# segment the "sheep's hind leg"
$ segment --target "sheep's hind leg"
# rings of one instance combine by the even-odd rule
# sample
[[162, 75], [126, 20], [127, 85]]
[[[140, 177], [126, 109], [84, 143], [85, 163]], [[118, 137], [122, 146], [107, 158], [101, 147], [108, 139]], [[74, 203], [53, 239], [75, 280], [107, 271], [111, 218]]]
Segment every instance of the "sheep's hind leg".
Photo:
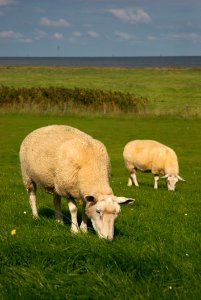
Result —
[[36, 203], [36, 187], [35, 183], [32, 183], [30, 187], [27, 189], [29, 196], [29, 201], [32, 211], [33, 217], [37, 219], [38, 217], [38, 213]]
[[79, 231], [79, 229], [77, 221], [77, 207], [74, 200], [72, 199], [68, 199], [68, 204], [71, 216], [71, 232], [74, 233], [78, 233]]
[[87, 216], [85, 212], [86, 203], [83, 203], [82, 206], [82, 221], [80, 226], [80, 230], [84, 233], [88, 232], [87, 231]]
[[55, 218], [58, 223], [63, 224], [63, 218], [61, 210], [61, 196], [57, 195], [59, 194], [54, 193], [53, 199], [54, 203], [55, 211]]
[[128, 181], [128, 186], [132, 186], [132, 182], [133, 182], [135, 186], [139, 187], [138, 180], [137, 182], [136, 170], [135, 169], [131, 171]]

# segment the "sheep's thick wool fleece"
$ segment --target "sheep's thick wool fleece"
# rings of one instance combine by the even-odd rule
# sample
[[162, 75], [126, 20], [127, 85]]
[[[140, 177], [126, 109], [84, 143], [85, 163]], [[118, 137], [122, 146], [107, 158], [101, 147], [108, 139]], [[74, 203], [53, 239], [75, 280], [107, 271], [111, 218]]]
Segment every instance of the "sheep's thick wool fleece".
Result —
[[157, 174], [161, 172], [163, 174], [173, 174], [178, 175], [179, 171], [178, 161], [176, 153], [169, 147], [162, 144], [158, 142], [151, 140], [136, 140], [130, 142], [125, 146], [124, 153], [124, 157], [126, 165], [128, 169], [133, 169], [133, 164], [140, 170], [152, 170], [152, 172]]
[[70, 195], [75, 198], [79, 198], [86, 195], [96, 195], [96, 193], [111, 194], [112, 191], [109, 185], [110, 167], [110, 163], [106, 148], [102, 143], [81, 131], [73, 127], [62, 125], [52, 125], [46, 127], [40, 128], [34, 131], [27, 136], [22, 143], [20, 151], [20, 159], [23, 178], [26, 185], [33, 184], [33, 182], [49, 191], [55, 192], [62, 196], [68, 196]]

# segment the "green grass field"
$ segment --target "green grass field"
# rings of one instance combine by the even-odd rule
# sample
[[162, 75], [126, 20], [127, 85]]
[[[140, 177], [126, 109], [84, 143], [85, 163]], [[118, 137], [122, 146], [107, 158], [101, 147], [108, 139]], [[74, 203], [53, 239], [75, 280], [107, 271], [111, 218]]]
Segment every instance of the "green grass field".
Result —
[[[25, 299], [172, 299], [201, 299], [201, 245], [200, 226], [201, 204], [200, 193], [201, 171], [200, 157], [201, 141], [200, 137], [201, 123], [199, 119], [153, 118], [115, 117], [75, 116], [56, 116], [6, 113], [0, 115], [0, 180], [1, 184], [0, 195], [1, 206], [0, 213], [0, 300]], [[84, 131], [101, 140], [107, 147], [112, 163], [112, 173], [111, 184], [115, 194], [136, 198], [135, 203], [123, 207], [115, 225], [115, 236], [112, 242], [99, 239], [91, 229], [87, 235], [81, 234], [74, 237], [70, 232], [70, 217], [65, 199], [62, 201], [65, 226], [55, 224], [52, 197], [38, 190], [38, 205], [40, 217], [38, 221], [33, 221], [26, 192], [22, 184], [18, 155], [20, 144], [24, 137], [33, 129], [50, 124], [68, 124]], [[145, 139], [156, 139], [172, 147], [178, 155], [180, 166], [180, 174], [187, 182], [178, 182], [176, 192], [167, 192], [164, 180], [159, 181], [159, 189], [154, 191], [152, 174], [138, 174], [140, 188], [127, 187], [127, 174], [122, 157], [123, 146], [129, 141], [136, 138]], [[5, 70], [7, 80], [2, 82], [3, 75], [1, 69], [1, 83], [18, 86], [37, 85], [32, 69], [24, 82], [17, 75], [12, 82], [13, 68]], [[138, 92], [149, 93], [154, 99], [154, 86], [140, 90], [144, 83], [139, 82], [133, 86], [133, 92], [138, 85]], [[125, 85], [127, 77], [125, 83], [117, 84], [118, 80], [114, 80], [114, 86], [102, 83], [104, 88], [129, 89]], [[42, 84], [48, 84], [48, 79], [42, 71], [37, 71]], [[57, 85], [63, 84], [55, 76], [49, 83]], [[197, 99], [200, 90], [192, 92], [192, 99]], [[160, 97], [161, 87], [159, 87], [155, 98]], [[99, 80], [99, 86], [102, 79], [97, 75], [95, 82]], [[190, 83], [189, 94], [195, 83]], [[11, 235], [12, 229], [16, 229], [16, 235]], [[76, 83], [75, 76], [70, 83]], [[155, 85], [160, 76], [154, 79]], [[88, 85], [95, 84], [93, 79]], [[7, 77], [10, 71], [10, 83]], [[198, 75], [200, 71], [193, 71]], [[180, 90], [182, 98], [184, 92]]]
[[19, 87], [45, 87], [52, 86], [72, 88], [76, 87], [126, 92], [134, 93], [136, 95], [145, 97], [149, 99], [150, 103], [147, 110], [147, 115], [173, 115], [185, 117], [190, 117], [201, 116], [201, 69], [170, 69], [166, 68], [160, 69], [140, 69], [106, 68], [72, 68], [38, 67], [0, 67], [0, 85]]

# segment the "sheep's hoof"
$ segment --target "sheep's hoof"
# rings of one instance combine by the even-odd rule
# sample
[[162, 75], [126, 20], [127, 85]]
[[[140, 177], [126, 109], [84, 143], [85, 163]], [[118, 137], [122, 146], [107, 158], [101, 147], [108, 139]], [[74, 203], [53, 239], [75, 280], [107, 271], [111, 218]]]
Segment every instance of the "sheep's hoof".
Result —
[[80, 227], [80, 231], [83, 233], [87, 233], [87, 226], [85, 225], [81, 225]]
[[78, 234], [79, 233], [79, 229], [76, 227], [71, 227], [71, 233], [74, 234]]

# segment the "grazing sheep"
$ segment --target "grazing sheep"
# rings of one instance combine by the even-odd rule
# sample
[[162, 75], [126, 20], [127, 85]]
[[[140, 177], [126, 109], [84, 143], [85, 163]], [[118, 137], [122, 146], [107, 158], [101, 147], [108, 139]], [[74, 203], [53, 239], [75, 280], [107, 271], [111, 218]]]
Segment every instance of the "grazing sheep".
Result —
[[131, 186], [133, 182], [135, 186], [139, 186], [136, 175], [136, 171], [138, 170], [146, 172], [151, 172], [154, 176], [154, 189], [157, 189], [158, 187], [159, 174], [165, 175], [160, 178], [166, 178], [167, 185], [168, 191], [174, 191], [177, 181], [180, 180], [184, 181], [179, 175], [179, 169], [177, 157], [174, 151], [170, 148], [156, 141], [150, 140], [135, 140], [128, 143], [125, 147], [123, 152], [123, 156], [125, 164], [130, 174], [128, 180], [128, 186]]
[[[75, 128], [63, 125], [53, 125], [41, 128], [34, 131], [27, 136], [21, 144], [20, 153], [20, 158], [23, 181], [29, 195], [29, 199], [33, 215], [36, 219], [38, 215], [36, 204], [36, 187], [41, 186], [48, 192], [52, 193], [55, 207], [55, 216], [57, 221], [63, 223], [61, 208], [61, 197], [66, 197], [71, 215], [71, 232], [76, 233], [80, 230], [86, 233], [87, 229], [87, 216], [91, 219], [93, 227], [100, 237], [111, 240], [113, 239], [114, 231], [114, 222], [120, 210], [120, 204], [132, 202], [135, 200], [127, 198], [115, 196], [109, 184], [110, 168], [110, 161], [105, 147], [101, 142], [82, 132]], [[77, 221], [77, 207], [74, 199], [80, 199], [83, 206], [82, 221], [79, 229]]]

